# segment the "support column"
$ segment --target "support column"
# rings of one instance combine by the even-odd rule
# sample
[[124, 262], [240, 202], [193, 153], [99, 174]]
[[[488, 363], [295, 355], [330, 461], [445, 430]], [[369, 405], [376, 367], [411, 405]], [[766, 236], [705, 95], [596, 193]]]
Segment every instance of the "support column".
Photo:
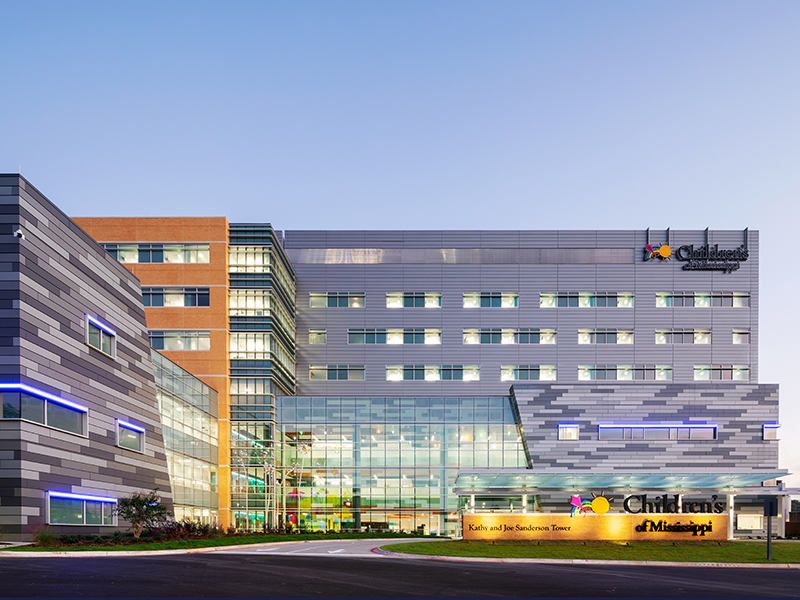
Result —
[[528, 497], [526, 493], [525, 495], [522, 496], [522, 512], [523, 514], [527, 513], [527, 501]]
[[728, 494], [726, 497], [727, 510], [728, 518], [728, 539], [731, 540], [734, 538], [734, 527], [735, 523], [734, 518], [734, 502], [735, 494]]
[[474, 514], [475, 512], [475, 495], [473, 494], [471, 495], [470, 496], [470, 512]]

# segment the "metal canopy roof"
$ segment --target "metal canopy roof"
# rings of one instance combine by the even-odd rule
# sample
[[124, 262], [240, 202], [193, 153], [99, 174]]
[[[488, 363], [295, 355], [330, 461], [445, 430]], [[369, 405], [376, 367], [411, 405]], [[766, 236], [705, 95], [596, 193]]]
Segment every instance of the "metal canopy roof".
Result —
[[455, 485], [455, 492], [459, 495], [466, 495], [478, 493], [493, 495], [504, 493], [522, 493], [540, 490], [611, 489], [644, 490], [684, 490], [699, 489], [734, 490], [760, 484], [765, 481], [788, 475], [788, 470], [778, 470], [758, 472], [694, 473], [637, 472], [629, 473], [620, 472], [608, 473], [539, 473], [529, 470], [518, 471], [500, 470], [460, 470]]

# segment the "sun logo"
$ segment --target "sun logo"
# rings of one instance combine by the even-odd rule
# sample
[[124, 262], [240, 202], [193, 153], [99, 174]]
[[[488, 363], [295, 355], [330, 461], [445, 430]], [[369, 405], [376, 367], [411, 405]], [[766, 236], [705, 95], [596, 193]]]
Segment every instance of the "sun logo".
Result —
[[663, 260], [667, 260], [671, 258], [672, 251], [670, 246], [666, 244], [662, 244], [659, 246], [648, 244], [645, 249], [645, 254], [644, 259], [645, 261], [656, 258]]
[[593, 500], [582, 500], [580, 495], [572, 495], [570, 503], [572, 507], [571, 512], [571, 517], [585, 514], [590, 511], [601, 516], [610, 510], [610, 502], [614, 498], [605, 496], [603, 491], [599, 496], [592, 492]]

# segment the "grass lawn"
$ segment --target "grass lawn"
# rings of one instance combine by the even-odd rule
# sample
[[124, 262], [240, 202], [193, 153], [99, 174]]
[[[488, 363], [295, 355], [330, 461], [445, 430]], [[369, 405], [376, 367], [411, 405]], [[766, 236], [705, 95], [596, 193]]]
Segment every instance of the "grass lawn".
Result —
[[343, 539], [380, 539], [408, 537], [413, 540], [416, 536], [407, 536], [395, 533], [380, 534], [376, 533], [352, 534], [326, 534], [322, 535], [314, 534], [269, 535], [259, 534], [244, 536], [221, 537], [206, 539], [193, 539], [158, 542], [149, 542], [145, 541], [141, 543], [110, 546], [85, 546], [43, 547], [21, 546], [10, 548], [4, 548], [0, 545], [0, 551], [44, 552], [61, 551], [74, 552], [97, 551], [143, 551], [200, 548], [276, 542], [313, 541], [319, 541]]
[[387, 545], [383, 549], [403, 553], [461, 557], [576, 559], [699, 562], [752, 563], [800, 563], [800, 542], [772, 542], [772, 561], [766, 561], [766, 541], [708, 542], [678, 542], [674, 545], [670, 542], [631, 543], [591, 542], [562, 542], [542, 541], [538, 546], [535, 542], [503, 541], [489, 542], [467, 541], [444, 541], [435, 543], [417, 542]]

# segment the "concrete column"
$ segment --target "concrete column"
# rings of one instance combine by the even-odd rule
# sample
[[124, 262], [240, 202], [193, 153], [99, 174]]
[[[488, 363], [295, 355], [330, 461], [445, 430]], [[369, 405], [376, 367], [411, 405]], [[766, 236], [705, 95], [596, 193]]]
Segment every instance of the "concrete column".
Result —
[[522, 514], [527, 513], [527, 501], [528, 497], [526, 493], [525, 495], [522, 496]]
[[730, 540], [734, 538], [734, 527], [735, 523], [734, 518], [734, 502], [735, 494], [728, 494], [726, 497], [727, 503], [728, 525], [728, 539]]
[[475, 496], [474, 494], [470, 496], [470, 512], [474, 514], [475, 512]]
[[678, 513], [682, 513], [682, 494], [678, 494], [677, 497], [677, 511]]

